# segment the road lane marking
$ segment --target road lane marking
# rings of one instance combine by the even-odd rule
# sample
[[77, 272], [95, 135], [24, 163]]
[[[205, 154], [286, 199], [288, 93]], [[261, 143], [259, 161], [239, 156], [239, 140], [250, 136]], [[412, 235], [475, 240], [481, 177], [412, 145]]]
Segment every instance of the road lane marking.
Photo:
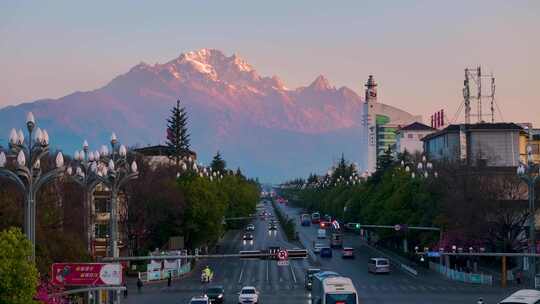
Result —
[[238, 283], [241, 283], [243, 275], [245, 263], [242, 265], [242, 266], [238, 281]]
[[269, 282], [269, 265], [270, 263], [267, 259], [266, 264], [266, 282]]
[[295, 276], [292, 264], [289, 264], [289, 267], [291, 271], [294, 283], [296, 284], [297, 282], [296, 276]]

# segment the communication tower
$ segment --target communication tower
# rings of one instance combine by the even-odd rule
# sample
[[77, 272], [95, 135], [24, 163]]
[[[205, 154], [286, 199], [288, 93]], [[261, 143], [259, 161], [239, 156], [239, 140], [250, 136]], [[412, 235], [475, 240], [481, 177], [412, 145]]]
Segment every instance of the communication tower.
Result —
[[[483, 75], [480, 66], [476, 68], [465, 68], [465, 76], [463, 92], [464, 101], [463, 105], [465, 109], [465, 124], [471, 124], [471, 117], [476, 117], [478, 123], [485, 122], [484, 117], [489, 116], [492, 123], [495, 123], [495, 79], [492, 73]], [[490, 114], [483, 114], [483, 104], [487, 103], [490, 103]], [[472, 113], [472, 107], [475, 103], [476, 107], [476, 113]]]

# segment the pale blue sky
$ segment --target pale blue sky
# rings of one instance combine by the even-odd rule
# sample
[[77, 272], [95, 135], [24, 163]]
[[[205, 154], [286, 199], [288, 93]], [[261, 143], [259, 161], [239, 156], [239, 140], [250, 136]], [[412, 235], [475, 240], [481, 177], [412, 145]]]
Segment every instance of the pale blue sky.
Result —
[[47, 97], [59, 97], [77, 90], [89, 90], [101, 86], [141, 61], [152, 63], [167, 61], [186, 51], [207, 47], [220, 49], [228, 54], [237, 53], [249, 62], [263, 75], [279, 75], [290, 88], [308, 84], [319, 74], [325, 74], [335, 86], [345, 85], [360, 93], [367, 74], [374, 74], [380, 85], [380, 101], [423, 115], [426, 122], [431, 112], [443, 107], [452, 117], [460, 103], [464, 67], [481, 64], [486, 70], [493, 71], [497, 79], [497, 99], [506, 121], [532, 121], [540, 128], [540, 1], [456, 1], [314, 1], [19, 1], [4, 0], [0, 4], [0, 107]]

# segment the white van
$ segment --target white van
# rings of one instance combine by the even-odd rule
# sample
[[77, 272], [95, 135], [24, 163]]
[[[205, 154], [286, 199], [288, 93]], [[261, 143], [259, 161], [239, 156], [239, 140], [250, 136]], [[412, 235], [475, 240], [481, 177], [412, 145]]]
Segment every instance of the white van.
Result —
[[388, 259], [384, 258], [370, 258], [368, 262], [368, 272], [377, 274], [378, 273], [390, 273], [390, 263]]
[[325, 239], [326, 237], [326, 230], [324, 229], [318, 229], [317, 234], [317, 238], [320, 239]]
[[540, 291], [531, 289], [522, 289], [524, 290], [519, 290], [500, 302], [498, 303], [501, 304], [506, 304], [504, 303], [511, 304], [539, 304], [540, 302]]

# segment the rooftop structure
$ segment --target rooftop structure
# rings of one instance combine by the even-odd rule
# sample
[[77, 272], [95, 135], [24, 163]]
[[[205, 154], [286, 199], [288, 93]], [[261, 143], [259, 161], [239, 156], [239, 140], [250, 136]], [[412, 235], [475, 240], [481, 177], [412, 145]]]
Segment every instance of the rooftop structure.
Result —
[[453, 162], [459, 162], [473, 166], [482, 166], [515, 167], [519, 164], [520, 158], [520, 135], [523, 130], [522, 126], [512, 123], [479, 123], [475, 124], [454, 124], [434, 133], [428, 135], [423, 138], [424, 146], [424, 151], [431, 160], [441, 160]]
[[407, 112], [392, 106], [378, 102], [377, 97], [377, 84], [371, 74], [366, 84], [365, 99], [363, 110], [363, 135], [362, 160], [360, 166], [362, 170], [371, 173], [375, 171], [378, 157], [383, 154], [386, 150], [395, 148], [396, 140], [396, 133], [399, 128], [403, 126], [409, 125], [414, 122], [422, 122], [422, 117], [419, 115], [413, 115]]

